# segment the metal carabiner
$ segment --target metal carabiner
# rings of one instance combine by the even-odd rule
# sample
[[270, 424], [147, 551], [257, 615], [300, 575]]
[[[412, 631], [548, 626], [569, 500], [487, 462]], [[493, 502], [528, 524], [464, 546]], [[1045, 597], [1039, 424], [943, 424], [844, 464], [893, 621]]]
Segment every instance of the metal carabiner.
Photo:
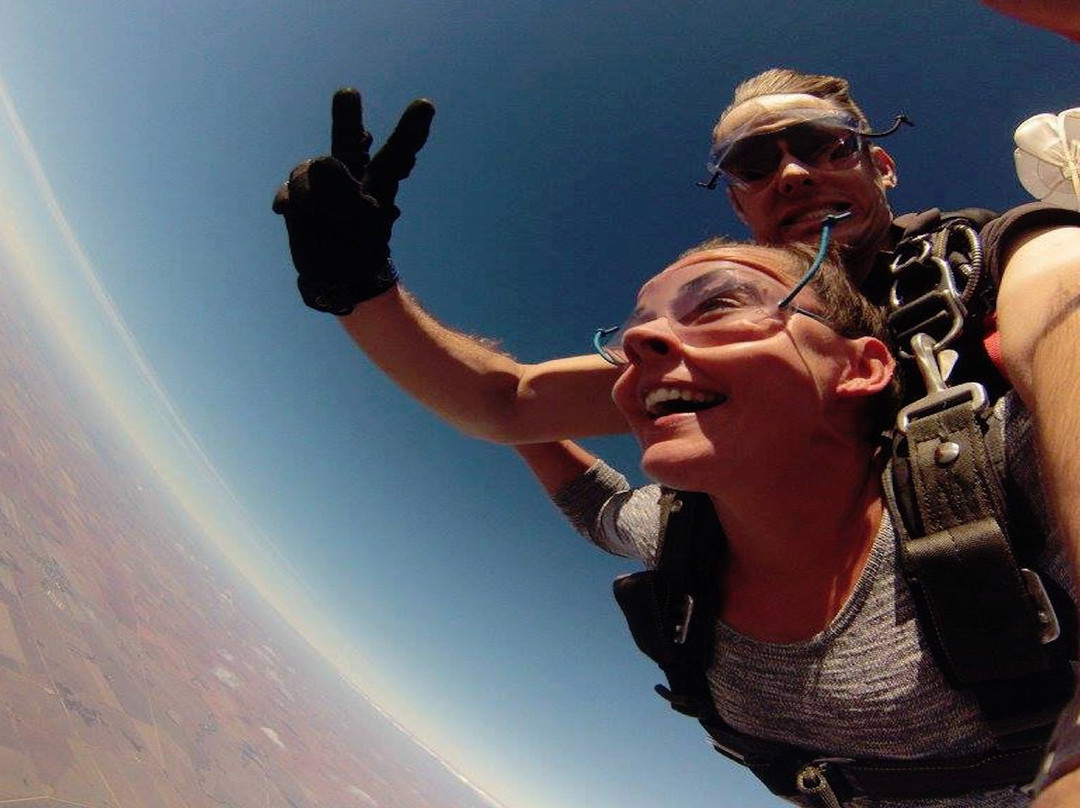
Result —
[[[972, 382], [947, 387], [947, 373], [943, 372], [938, 356], [935, 352], [936, 346], [932, 337], [920, 332], [911, 339], [912, 352], [927, 389], [926, 395], [902, 408], [897, 416], [896, 427], [901, 434], [906, 434], [912, 421], [927, 414], [939, 411], [965, 400], [969, 401], [973, 411], [982, 412], [988, 405], [988, 396], [984, 385]], [[947, 359], [943, 354], [940, 359]]]

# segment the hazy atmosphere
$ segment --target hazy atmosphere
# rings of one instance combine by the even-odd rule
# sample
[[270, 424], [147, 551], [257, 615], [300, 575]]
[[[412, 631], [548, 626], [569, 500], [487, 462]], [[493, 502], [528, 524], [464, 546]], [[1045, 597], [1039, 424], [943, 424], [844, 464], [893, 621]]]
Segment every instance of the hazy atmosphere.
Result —
[[[528, 361], [586, 352], [594, 328], [622, 319], [639, 285], [687, 247], [713, 234], [747, 235], [720, 193], [700, 190], [711, 127], [737, 81], [771, 65], [844, 75], [877, 129], [903, 111], [917, 124], [885, 141], [900, 169], [893, 209], [1007, 207], [1028, 199], [1013, 171], [1012, 130], [1029, 115], [1080, 106], [1080, 49], [1061, 38], [1014, 23], [972, 2], [677, 3], [629, 2], [191, 2], [180, 4], [11, 0], [0, 5], [0, 266], [8, 311], [20, 310], [58, 390], [93, 390], [101, 409], [71, 394], [66, 402], [89, 419], [110, 417], [163, 491], [151, 525], [171, 518], [229, 562], [363, 693], [441, 759], [505, 808], [776, 805], [763, 787], [710, 749], [698, 728], [651, 693], [662, 674], [637, 652], [611, 595], [611, 578], [634, 567], [591, 548], [565, 524], [511, 450], [465, 438], [405, 397], [365, 359], [333, 319], [302, 306], [282, 221], [269, 210], [275, 189], [296, 162], [328, 151], [330, 97], [343, 84], [362, 89], [368, 126], [380, 143], [410, 99], [425, 95], [438, 107], [430, 139], [400, 194], [392, 255], [406, 285], [442, 322], [500, 340], [505, 349]], [[623, 436], [587, 445], [639, 482], [633, 441]], [[53, 468], [55, 495], [64, 497], [63, 475]]]

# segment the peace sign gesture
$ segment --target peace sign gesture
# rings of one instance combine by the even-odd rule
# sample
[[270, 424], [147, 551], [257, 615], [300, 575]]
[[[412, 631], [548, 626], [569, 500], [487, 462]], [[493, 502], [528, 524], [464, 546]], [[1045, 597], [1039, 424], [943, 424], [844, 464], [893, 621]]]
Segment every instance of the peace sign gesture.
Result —
[[413, 101], [405, 110], [392, 134], [374, 156], [369, 155], [373, 137], [364, 129], [360, 93], [348, 87], [335, 93], [332, 108], [331, 155], [299, 163], [275, 195], [273, 211], [285, 217], [293, 261], [298, 273], [298, 286], [305, 303], [316, 310], [342, 315], [350, 313], [356, 304], [381, 294], [396, 284], [398, 278], [390, 259], [389, 245], [393, 223], [401, 213], [394, 203], [400, 181], [408, 177], [427, 138], [435, 108], [426, 98]]

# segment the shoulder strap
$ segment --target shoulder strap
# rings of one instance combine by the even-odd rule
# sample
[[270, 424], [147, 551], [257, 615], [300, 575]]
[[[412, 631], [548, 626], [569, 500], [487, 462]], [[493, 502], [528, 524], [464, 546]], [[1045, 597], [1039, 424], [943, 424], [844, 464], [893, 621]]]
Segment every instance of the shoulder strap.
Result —
[[662, 501], [662, 542], [656, 568], [618, 578], [614, 584], [615, 597], [627, 620], [636, 644], [663, 669], [669, 681], [669, 687], [658, 686], [657, 691], [682, 713], [703, 719], [715, 713], [705, 675], [711, 661], [713, 644], [711, 631], [715, 617], [717, 563], [724, 543], [722, 529], [709, 500], [705, 495], [665, 490]]
[[[1022, 745], [1046, 734], [1073, 688], [1072, 670], [1058, 635], [1055, 613], [1036, 573], [1018, 565], [1007, 531], [1007, 507], [1003, 484], [1004, 451], [999, 424], [995, 424], [984, 385], [972, 381], [950, 386], [949, 376], [958, 358], [956, 346], [981, 283], [981, 251], [975, 230], [963, 220], [952, 219], [931, 232], [902, 241], [893, 264], [890, 322], [900, 343], [900, 354], [916, 364], [927, 394], [904, 408], [899, 414], [890, 475], [886, 474], [886, 494], [897, 524], [901, 562], [942, 670], [954, 685], [972, 690], [1002, 749]], [[968, 250], [957, 250], [957, 237], [970, 243]]]

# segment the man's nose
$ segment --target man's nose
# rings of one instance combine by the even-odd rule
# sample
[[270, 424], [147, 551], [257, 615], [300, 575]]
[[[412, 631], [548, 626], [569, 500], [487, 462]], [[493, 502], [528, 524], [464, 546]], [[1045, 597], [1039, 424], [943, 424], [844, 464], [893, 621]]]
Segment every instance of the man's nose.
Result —
[[778, 191], [783, 194], [794, 194], [804, 188], [813, 186], [815, 182], [811, 168], [789, 153], [784, 152], [776, 171], [776, 182]]

